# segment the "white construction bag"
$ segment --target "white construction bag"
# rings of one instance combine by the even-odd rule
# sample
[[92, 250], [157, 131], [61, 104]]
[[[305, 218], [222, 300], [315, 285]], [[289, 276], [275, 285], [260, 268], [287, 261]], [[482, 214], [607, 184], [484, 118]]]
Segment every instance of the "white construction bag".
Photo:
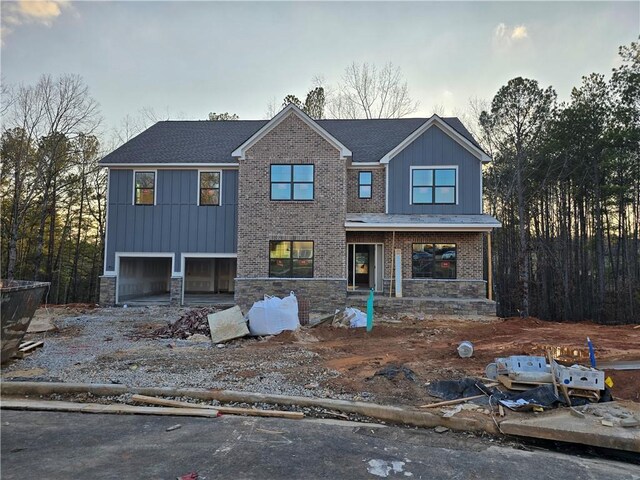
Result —
[[273, 297], [266, 295], [264, 299], [253, 304], [247, 315], [249, 322], [249, 327], [251, 335], [255, 336], [270, 335], [275, 335], [287, 330], [296, 330], [300, 325], [298, 315], [298, 305], [296, 295], [292, 291], [290, 295], [282, 299], [277, 297]]
[[349, 307], [345, 309], [345, 315], [348, 317], [354, 315], [350, 322], [350, 328], [361, 328], [367, 326], [367, 315], [359, 309]]

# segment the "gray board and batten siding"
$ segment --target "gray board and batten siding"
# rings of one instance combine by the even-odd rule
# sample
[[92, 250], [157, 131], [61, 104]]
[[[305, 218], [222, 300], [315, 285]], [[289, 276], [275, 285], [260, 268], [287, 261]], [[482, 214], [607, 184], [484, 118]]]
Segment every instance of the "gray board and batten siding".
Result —
[[157, 169], [156, 205], [133, 205], [133, 169], [111, 169], [109, 183], [109, 215], [107, 228], [106, 271], [115, 271], [115, 252], [175, 252], [174, 271], [179, 272], [181, 268], [180, 253], [235, 253], [237, 249], [237, 225], [238, 171], [234, 169], [222, 169], [221, 192], [221, 206], [198, 206], [198, 169]]
[[[436, 125], [434, 125], [417, 138], [389, 162], [388, 214], [478, 214], [482, 213], [481, 198], [481, 161]], [[459, 203], [448, 205], [410, 204], [411, 186], [411, 167], [422, 166], [453, 166], [458, 165], [457, 194]]]

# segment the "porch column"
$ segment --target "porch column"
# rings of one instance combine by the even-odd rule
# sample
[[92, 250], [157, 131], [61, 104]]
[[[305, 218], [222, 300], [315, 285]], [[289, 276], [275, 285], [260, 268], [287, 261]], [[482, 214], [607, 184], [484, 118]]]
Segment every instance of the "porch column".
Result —
[[487, 235], [487, 267], [488, 292], [488, 299], [493, 301], [493, 296], [492, 273], [492, 251], [491, 236], [491, 232], [488, 232]]
[[402, 297], [402, 256], [401, 249], [397, 248], [394, 255], [395, 271], [395, 279], [396, 283], [395, 294], [396, 297]]

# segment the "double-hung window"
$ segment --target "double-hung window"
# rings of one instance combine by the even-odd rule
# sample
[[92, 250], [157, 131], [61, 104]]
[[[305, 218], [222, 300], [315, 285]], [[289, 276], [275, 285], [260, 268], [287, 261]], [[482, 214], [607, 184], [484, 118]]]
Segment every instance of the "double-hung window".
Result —
[[313, 278], [314, 253], [314, 245], [313, 241], [270, 241], [269, 246], [269, 276], [281, 278]]
[[412, 278], [425, 278], [456, 279], [457, 244], [415, 243], [412, 246]]
[[372, 171], [362, 171], [358, 173], [358, 183], [359, 199], [370, 199], [372, 196]]
[[455, 168], [411, 168], [411, 204], [455, 204], [457, 199], [457, 169]]
[[155, 205], [155, 190], [156, 184], [155, 180], [156, 172], [154, 171], [134, 171], [134, 205]]
[[314, 164], [272, 164], [270, 171], [271, 200], [287, 200], [310, 201], [314, 199]]
[[220, 187], [221, 171], [201, 171], [199, 174], [199, 205], [204, 206], [220, 206]]

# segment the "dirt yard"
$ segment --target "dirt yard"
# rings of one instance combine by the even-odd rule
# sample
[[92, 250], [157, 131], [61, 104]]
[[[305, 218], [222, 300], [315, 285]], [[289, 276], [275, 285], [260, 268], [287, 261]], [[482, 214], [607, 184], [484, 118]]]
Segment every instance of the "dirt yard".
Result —
[[[379, 318], [372, 332], [368, 333], [362, 329], [344, 329], [323, 325], [271, 337], [239, 339], [220, 346], [213, 345], [205, 336], [187, 340], [157, 338], [150, 333], [177, 319], [188, 310], [167, 307], [119, 308], [102, 309], [77, 306], [39, 309], [36, 320], [40, 324], [53, 322], [54, 330], [29, 334], [27, 339], [45, 339], [45, 346], [26, 358], [14, 361], [2, 368], [2, 379], [113, 383], [147, 386], [181, 386], [230, 389], [282, 394], [370, 400], [389, 404], [418, 405], [431, 400], [425, 389], [426, 383], [438, 379], [453, 379], [471, 375], [482, 376], [486, 365], [496, 357], [520, 354], [542, 354], [551, 347], [560, 358], [587, 363], [586, 336], [595, 344], [597, 361], [640, 360], [640, 330], [632, 325], [607, 326], [590, 323], [552, 323], [531, 319], [466, 319], [451, 317], [426, 318], [406, 315]], [[613, 396], [640, 402], [640, 371], [611, 371], [606, 372], [614, 381]], [[461, 359], [455, 348], [464, 340], [472, 341], [475, 350], [472, 358]], [[376, 373], [388, 366], [407, 367], [415, 375], [381, 375]]]

